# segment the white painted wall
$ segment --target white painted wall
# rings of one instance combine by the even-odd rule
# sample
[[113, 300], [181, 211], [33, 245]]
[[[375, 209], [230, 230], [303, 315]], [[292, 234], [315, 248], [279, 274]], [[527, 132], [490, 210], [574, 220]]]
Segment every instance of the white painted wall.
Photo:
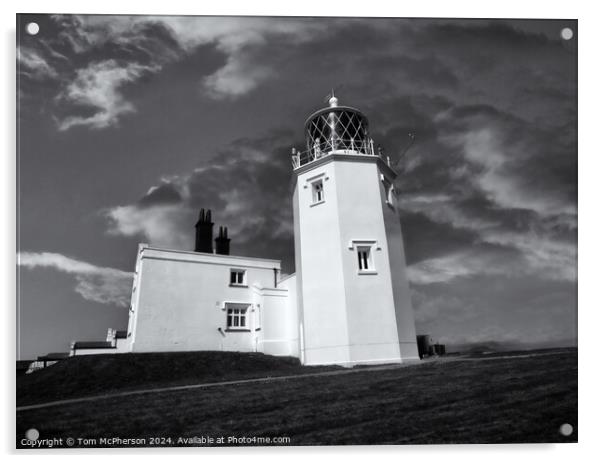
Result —
[[[294, 217], [298, 302], [302, 304], [300, 329], [302, 336], [303, 351], [301, 355], [302, 362], [307, 365], [349, 362], [349, 339], [348, 334], [345, 286], [342, 269], [341, 235], [338, 219], [337, 182], [333, 157], [329, 157], [313, 163], [313, 167], [309, 169], [302, 167], [299, 171], [294, 199]], [[323, 180], [324, 202], [313, 205], [312, 181]]]
[[[380, 179], [381, 170], [395, 175], [379, 158], [372, 156], [334, 154], [297, 169], [297, 183], [293, 201], [295, 227], [297, 282], [302, 350], [301, 357], [304, 365], [333, 363], [345, 365], [396, 362], [401, 362], [403, 357], [414, 358], [415, 344], [401, 355], [399, 333], [403, 334], [405, 343], [413, 329], [413, 315], [409, 298], [402, 245], [395, 247], [395, 254], [391, 260], [389, 243], [401, 239], [401, 229], [393, 226], [391, 217], [387, 217], [390, 226], [385, 226], [383, 185]], [[358, 272], [357, 252], [353, 241], [373, 242], [372, 255], [375, 271], [364, 275]], [[325, 200], [322, 204], [312, 205], [311, 182], [323, 177]]]
[[296, 307], [296, 287], [295, 276], [291, 275], [279, 282], [277, 288], [265, 288], [261, 290], [262, 302], [260, 309], [262, 323], [263, 337], [261, 350], [265, 353], [271, 355], [282, 355], [298, 357], [298, 332], [297, 328], [298, 318]]
[[114, 348], [99, 348], [95, 349], [82, 349], [72, 350], [71, 353], [72, 356], [94, 355], [103, 354], [110, 354], [123, 353], [123, 351], [119, 352]]
[[[167, 250], [145, 247], [139, 255], [139, 277], [131, 324], [133, 328], [130, 349], [134, 352], [208, 350], [255, 351], [262, 340], [261, 328], [256, 333], [255, 309], [260, 300], [253, 288], [274, 287], [274, 268], [280, 270], [280, 262], [273, 260]], [[247, 330], [228, 331], [226, 324], [226, 309], [228, 302], [249, 305]], [[246, 287], [230, 286], [230, 272], [233, 268], [246, 270]]]
[[120, 338], [115, 340], [115, 349], [116, 353], [124, 353], [129, 351], [129, 340], [126, 338]]
[[[420, 361], [417, 347], [414, 312], [412, 307], [405, 254], [402, 227], [398, 210], [398, 201], [396, 195], [390, 195], [390, 205], [386, 201], [388, 196], [383, 183], [381, 179], [381, 202], [383, 210], [383, 216], [387, 237], [387, 244], [391, 273], [393, 293], [395, 304], [395, 313], [400, 353], [403, 361]], [[392, 186], [394, 179], [385, 174]]]
[[[347, 306], [348, 331], [350, 348], [350, 360], [354, 363], [400, 363], [400, 356], [395, 314], [395, 306], [391, 281], [391, 270], [387, 244], [387, 236], [383, 218], [380, 173], [375, 156], [345, 158], [335, 161], [335, 174], [337, 178], [337, 197], [339, 204], [339, 214], [338, 219], [341, 232], [341, 251], [343, 255], [343, 269]], [[371, 242], [374, 271], [369, 273], [360, 273], [358, 266], [357, 248], [354, 246], [359, 242], [365, 245]]]

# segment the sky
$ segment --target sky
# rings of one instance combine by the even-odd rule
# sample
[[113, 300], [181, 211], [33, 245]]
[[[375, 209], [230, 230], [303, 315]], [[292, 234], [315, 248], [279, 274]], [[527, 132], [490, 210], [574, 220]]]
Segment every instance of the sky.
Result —
[[[19, 15], [17, 27], [18, 207], [18, 356], [24, 359], [67, 350], [71, 340], [104, 340], [107, 328], [125, 329], [137, 246], [140, 242], [172, 249], [194, 249], [194, 223], [200, 208], [211, 208], [216, 226], [228, 225], [232, 254], [281, 259], [284, 273], [294, 273], [290, 148], [304, 148], [303, 124], [307, 116], [325, 105], [324, 98], [334, 87], [341, 104], [360, 108], [370, 120], [371, 136], [398, 165], [397, 188], [417, 331], [449, 345], [559, 346], [576, 344], [577, 294], [577, 151], [576, 20], [510, 20], [334, 18]], [[26, 23], [37, 21], [41, 31], [33, 37], [25, 32]], [[561, 30], [568, 27], [575, 33], [569, 41], [561, 37]]]

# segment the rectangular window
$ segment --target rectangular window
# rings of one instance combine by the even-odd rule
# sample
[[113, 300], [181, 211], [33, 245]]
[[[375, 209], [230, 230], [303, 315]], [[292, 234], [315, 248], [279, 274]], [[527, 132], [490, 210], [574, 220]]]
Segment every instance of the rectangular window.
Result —
[[357, 248], [358, 263], [358, 267], [360, 271], [365, 271], [372, 270], [371, 258], [370, 247], [365, 246], [361, 246]]
[[247, 308], [227, 308], [227, 329], [247, 329]]
[[385, 200], [387, 204], [392, 205], [392, 184], [387, 179], [383, 180], [385, 195]]
[[242, 270], [234, 269], [230, 271], [230, 285], [233, 286], [244, 286], [246, 283], [246, 271]]
[[318, 180], [318, 181], [312, 183], [312, 203], [315, 204], [320, 203], [324, 201], [324, 195], [323, 184], [322, 180]]

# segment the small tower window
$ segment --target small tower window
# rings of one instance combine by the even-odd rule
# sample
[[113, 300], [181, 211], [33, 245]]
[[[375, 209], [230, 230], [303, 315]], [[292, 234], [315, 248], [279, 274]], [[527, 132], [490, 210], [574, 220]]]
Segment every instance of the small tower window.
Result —
[[312, 183], [312, 203], [315, 204], [320, 203], [324, 201], [324, 194], [323, 183], [322, 179]]
[[377, 274], [374, 252], [381, 249], [375, 240], [351, 240], [348, 247], [355, 253], [355, 264], [357, 267], [358, 274], [365, 274], [372, 275]]
[[236, 269], [232, 269], [230, 272], [230, 286], [245, 286], [246, 284], [246, 271], [244, 270]]
[[385, 197], [385, 201], [387, 205], [392, 206], [394, 207], [394, 203], [395, 195], [396, 194], [394, 185], [387, 179], [383, 176], [382, 175], [382, 180], [384, 187]]
[[358, 268], [360, 272], [373, 270], [371, 252], [371, 248], [367, 246], [358, 246], [357, 249], [358, 264]]

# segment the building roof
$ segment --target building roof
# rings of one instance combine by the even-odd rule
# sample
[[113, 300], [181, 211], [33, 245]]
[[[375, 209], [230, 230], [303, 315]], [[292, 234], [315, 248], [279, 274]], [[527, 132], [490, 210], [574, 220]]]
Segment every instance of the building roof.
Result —
[[75, 342], [73, 345], [73, 349], [89, 349], [110, 348], [114, 348], [116, 347], [112, 346], [111, 342], [101, 341], [94, 341], [92, 342]]
[[183, 261], [205, 263], [209, 263], [227, 265], [234, 265], [244, 267], [253, 267], [267, 269], [275, 268], [280, 269], [281, 264], [281, 260], [252, 257], [207, 253], [183, 250], [166, 249], [148, 246], [140, 243], [140, 250], [143, 258], [147, 258], [163, 260]]
[[66, 352], [68, 353], [49, 353], [43, 356], [38, 356], [38, 360], [59, 360], [67, 358], [70, 356], [70, 353]]
[[279, 283], [283, 282], [287, 280], [292, 277], [295, 277], [296, 273], [294, 272], [292, 273], [281, 277], [281, 279], [277, 282]]
[[127, 338], [127, 331], [125, 330], [117, 330], [115, 333], [115, 338], [118, 339], [123, 339]]

